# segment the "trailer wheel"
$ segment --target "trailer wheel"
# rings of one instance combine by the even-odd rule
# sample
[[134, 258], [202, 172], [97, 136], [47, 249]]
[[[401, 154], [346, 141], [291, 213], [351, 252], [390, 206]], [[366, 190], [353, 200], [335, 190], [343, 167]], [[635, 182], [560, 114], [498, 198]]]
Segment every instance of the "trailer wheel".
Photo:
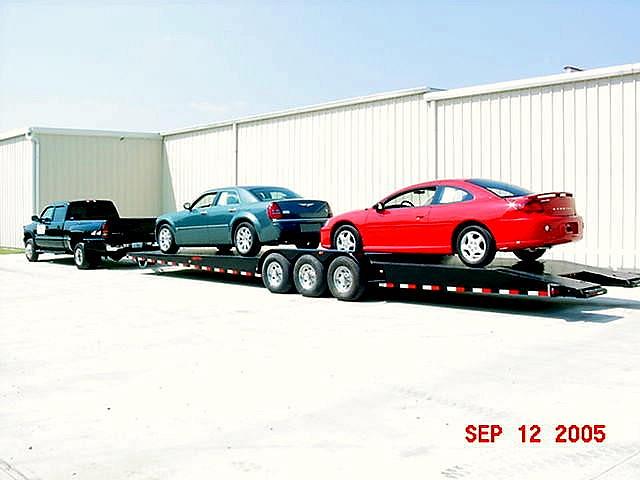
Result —
[[340, 300], [347, 301], [353, 301], [357, 300], [364, 294], [366, 284], [362, 276], [361, 269], [358, 263], [350, 257], [345, 256], [341, 256], [334, 259], [329, 266], [327, 277], [327, 281], [329, 289], [334, 297]]
[[324, 265], [315, 257], [311, 255], [303, 255], [296, 261], [293, 272], [293, 279], [296, 289], [301, 295], [309, 297], [321, 297], [326, 291], [327, 287], [325, 269]]
[[273, 293], [289, 293], [293, 290], [292, 277], [292, 272], [291, 263], [283, 255], [276, 253], [270, 253], [263, 263], [261, 272], [263, 283], [268, 290]]
[[89, 250], [86, 246], [84, 242], [79, 242], [74, 246], [73, 253], [74, 263], [78, 269], [85, 270], [94, 268], [98, 265], [99, 261], [99, 257], [96, 253]]
[[28, 238], [25, 242], [25, 249], [24, 247], [25, 255], [26, 257], [29, 262], [36, 262], [38, 259], [39, 255], [36, 249], [34, 241], [32, 238]]

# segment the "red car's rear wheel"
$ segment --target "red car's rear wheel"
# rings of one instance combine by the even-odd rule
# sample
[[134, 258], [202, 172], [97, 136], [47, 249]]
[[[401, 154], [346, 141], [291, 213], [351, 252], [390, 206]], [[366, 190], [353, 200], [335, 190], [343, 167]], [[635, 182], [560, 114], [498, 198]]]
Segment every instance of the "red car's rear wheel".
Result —
[[462, 262], [471, 267], [484, 267], [493, 261], [496, 253], [495, 242], [490, 232], [484, 227], [477, 225], [471, 225], [462, 229], [459, 233], [456, 240], [456, 253]]

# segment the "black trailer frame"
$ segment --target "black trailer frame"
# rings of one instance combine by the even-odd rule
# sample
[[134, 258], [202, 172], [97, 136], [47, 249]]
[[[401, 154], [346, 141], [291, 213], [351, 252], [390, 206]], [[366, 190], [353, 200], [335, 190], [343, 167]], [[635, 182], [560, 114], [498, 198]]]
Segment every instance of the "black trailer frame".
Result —
[[366, 287], [391, 288], [437, 292], [545, 297], [563, 297], [588, 298], [607, 293], [605, 286], [640, 287], [640, 273], [616, 271], [563, 261], [549, 260], [533, 262], [511, 261], [507, 259], [497, 259], [487, 267], [475, 268], [466, 266], [454, 257], [436, 257], [370, 253], [357, 254], [331, 250], [308, 250], [288, 248], [277, 248], [264, 251], [259, 257], [245, 257], [234, 255], [164, 254], [158, 251], [130, 253], [127, 258], [137, 262], [140, 267], [154, 266], [158, 267], [173, 266], [238, 276], [261, 278], [264, 285], [273, 293], [288, 293], [295, 289], [304, 296], [321, 296], [329, 289], [332, 295], [341, 300], [356, 300], [362, 296]]

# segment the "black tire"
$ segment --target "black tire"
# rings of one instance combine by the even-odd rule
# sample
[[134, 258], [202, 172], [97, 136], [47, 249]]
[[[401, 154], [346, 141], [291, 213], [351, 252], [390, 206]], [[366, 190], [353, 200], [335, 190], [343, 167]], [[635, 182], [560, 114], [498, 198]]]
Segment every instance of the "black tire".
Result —
[[[456, 239], [455, 250], [457, 255], [464, 264], [471, 267], [484, 267], [491, 263], [495, 257], [496, 251], [494, 239], [490, 232], [484, 227], [477, 225], [471, 225], [462, 229], [459, 233]], [[466, 243], [472, 241], [476, 243]]]
[[180, 247], [176, 244], [175, 240], [175, 236], [170, 226], [166, 224], [161, 225], [156, 234], [156, 241], [162, 253], [169, 254], [173, 254], [177, 253]]
[[93, 269], [99, 264], [100, 258], [96, 253], [87, 248], [85, 242], [78, 242], [73, 249], [73, 253], [74, 263], [78, 269], [83, 270]]
[[345, 256], [339, 256], [332, 261], [328, 269], [327, 276], [327, 281], [328, 287], [332, 295], [339, 300], [348, 301], [356, 301], [364, 294], [366, 286], [359, 264], [352, 258]]
[[39, 253], [37, 252], [34, 240], [32, 238], [28, 238], [25, 242], [25, 255], [28, 261], [31, 262], [37, 262], [39, 257]]
[[351, 252], [362, 252], [362, 242], [360, 233], [353, 225], [340, 225], [334, 232], [332, 236], [332, 248], [337, 250]]
[[217, 254], [220, 255], [231, 255], [232, 249], [232, 247], [227, 245], [216, 246], [217, 250]]
[[326, 292], [327, 288], [325, 267], [315, 256], [306, 254], [299, 257], [295, 264], [293, 271], [293, 279], [297, 292], [304, 296], [311, 297], [320, 297]]
[[242, 222], [235, 227], [233, 234], [233, 243], [237, 253], [246, 257], [252, 257], [257, 255], [261, 249], [261, 245], [255, 228], [250, 222]]
[[261, 273], [263, 283], [268, 290], [273, 293], [289, 293], [293, 290], [291, 262], [282, 255], [277, 253], [270, 253], [266, 258], [262, 265]]
[[315, 239], [311, 240], [301, 240], [294, 243], [297, 249], [317, 249], [319, 245], [319, 241], [318, 239]]
[[535, 248], [533, 249], [528, 249], [516, 250], [513, 252], [521, 261], [526, 262], [533, 262], [539, 259], [547, 250], [543, 248]]

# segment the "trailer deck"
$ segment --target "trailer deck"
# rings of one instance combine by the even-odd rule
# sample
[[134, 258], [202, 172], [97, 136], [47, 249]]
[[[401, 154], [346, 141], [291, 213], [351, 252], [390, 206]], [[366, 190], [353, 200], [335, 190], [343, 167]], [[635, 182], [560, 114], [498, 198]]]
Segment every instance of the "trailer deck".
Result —
[[588, 298], [608, 293], [605, 287], [612, 286], [632, 288], [640, 286], [640, 273], [622, 272], [563, 261], [547, 260], [528, 263], [509, 259], [496, 259], [489, 267], [473, 268], [466, 266], [454, 257], [440, 258], [367, 253], [357, 254], [326, 250], [277, 249], [266, 250], [258, 257], [245, 257], [234, 255], [164, 254], [158, 251], [132, 253], [127, 256], [141, 267], [181, 267], [228, 275], [261, 278], [264, 285], [273, 293], [287, 293], [295, 289], [305, 296], [321, 296], [328, 288], [335, 297], [342, 300], [357, 300], [367, 287], [394, 289], [422, 290], [431, 292], [548, 297]]

